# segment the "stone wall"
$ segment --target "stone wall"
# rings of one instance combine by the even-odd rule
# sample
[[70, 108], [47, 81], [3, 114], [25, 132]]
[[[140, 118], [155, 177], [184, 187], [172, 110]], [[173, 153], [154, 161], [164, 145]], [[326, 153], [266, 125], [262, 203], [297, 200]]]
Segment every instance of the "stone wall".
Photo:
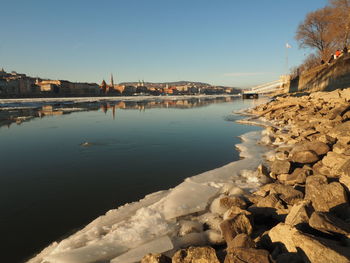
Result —
[[331, 91], [337, 89], [342, 89], [350, 87], [350, 53], [346, 54], [346, 55], [339, 58], [330, 64], [324, 64], [307, 71], [302, 72], [300, 75], [292, 79], [287, 86], [287, 89], [289, 93], [304, 91], [306, 92], [323, 91]]

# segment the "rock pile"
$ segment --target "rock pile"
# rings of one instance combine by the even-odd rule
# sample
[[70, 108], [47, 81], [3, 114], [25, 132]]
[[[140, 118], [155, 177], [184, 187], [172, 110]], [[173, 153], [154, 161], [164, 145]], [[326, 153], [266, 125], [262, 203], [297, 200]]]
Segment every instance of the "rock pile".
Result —
[[[172, 260], [161, 255], [147, 255], [141, 262], [174, 262], [178, 263], [193, 262], [255, 263], [286, 262], [332, 262], [337, 263], [350, 262], [350, 205], [349, 201], [350, 187], [350, 88], [331, 92], [319, 92], [299, 97], [286, 96], [277, 98], [269, 103], [261, 105], [249, 111], [261, 120], [271, 122], [272, 126], [266, 128], [262, 142], [271, 144], [274, 148], [273, 154], [268, 155], [269, 168], [260, 165], [257, 172], [271, 177], [270, 183], [266, 184], [254, 193], [235, 195], [223, 195], [215, 199], [210, 206], [210, 215], [203, 215], [208, 221], [203, 227], [216, 234], [211, 243], [215, 250], [211, 247], [192, 247], [179, 250], [173, 255]], [[201, 226], [193, 225], [181, 229], [184, 233], [200, 231]]]

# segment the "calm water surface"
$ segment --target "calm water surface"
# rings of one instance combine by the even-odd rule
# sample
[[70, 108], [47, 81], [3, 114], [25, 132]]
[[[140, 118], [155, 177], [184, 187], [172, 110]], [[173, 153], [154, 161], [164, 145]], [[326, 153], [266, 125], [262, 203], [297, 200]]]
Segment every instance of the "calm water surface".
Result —
[[[238, 159], [239, 155], [234, 145], [240, 142], [238, 135], [261, 128], [240, 125], [233, 122], [239, 116], [232, 116], [231, 112], [251, 105], [255, 101], [225, 98], [216, 100], [194, 99], [189, 101], [155, 102], [112, 102], [66, 105], [57, 104], [43, 106], [22, 110], [0, 111], [0, 122], [0, 207], [1, 215], [0, 219], [2, 251], [2, 262], [21, 262], [52, 242], [68, 234], [109, 210], [127, 202], [135, 201], [152, 192], [172, 187], [180, 183], [185, 178], [221, 166]], [[83, 110], [78, 112], [71, 112], [73, 106]], [[36, 117], [24, 122], [23, 116]]]

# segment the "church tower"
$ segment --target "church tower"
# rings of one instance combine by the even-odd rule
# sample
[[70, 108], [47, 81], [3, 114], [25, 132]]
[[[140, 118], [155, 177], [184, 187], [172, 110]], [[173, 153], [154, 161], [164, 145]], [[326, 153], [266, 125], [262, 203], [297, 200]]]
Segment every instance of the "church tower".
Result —
[[114, 88], [114, 85], [113, 74], [111, 74], [111, 88]]

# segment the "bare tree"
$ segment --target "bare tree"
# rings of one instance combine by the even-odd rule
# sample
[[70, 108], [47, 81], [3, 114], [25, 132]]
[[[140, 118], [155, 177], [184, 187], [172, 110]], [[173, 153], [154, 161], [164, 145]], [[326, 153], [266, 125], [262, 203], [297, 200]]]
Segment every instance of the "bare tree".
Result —
[[333, 22], [332, 23], [333, 8], [329, 7], [325, 7], [317, 10], [308, 14], [305, 19], [298, 27], [295, 38], [298, 41], [301, 48], [309, 48], [316, 49], [320, 55], [321, 59], [327, 59], [328, 57], [334, 49], [335, 45], [334, 36], [334, 31], [331, 26]]
[[350, 0], [329, 0], [330, 4], [332, 8], [332, 30], [336, 39], [336, 40], [341, 47], [348, 46], [350, 43]]

